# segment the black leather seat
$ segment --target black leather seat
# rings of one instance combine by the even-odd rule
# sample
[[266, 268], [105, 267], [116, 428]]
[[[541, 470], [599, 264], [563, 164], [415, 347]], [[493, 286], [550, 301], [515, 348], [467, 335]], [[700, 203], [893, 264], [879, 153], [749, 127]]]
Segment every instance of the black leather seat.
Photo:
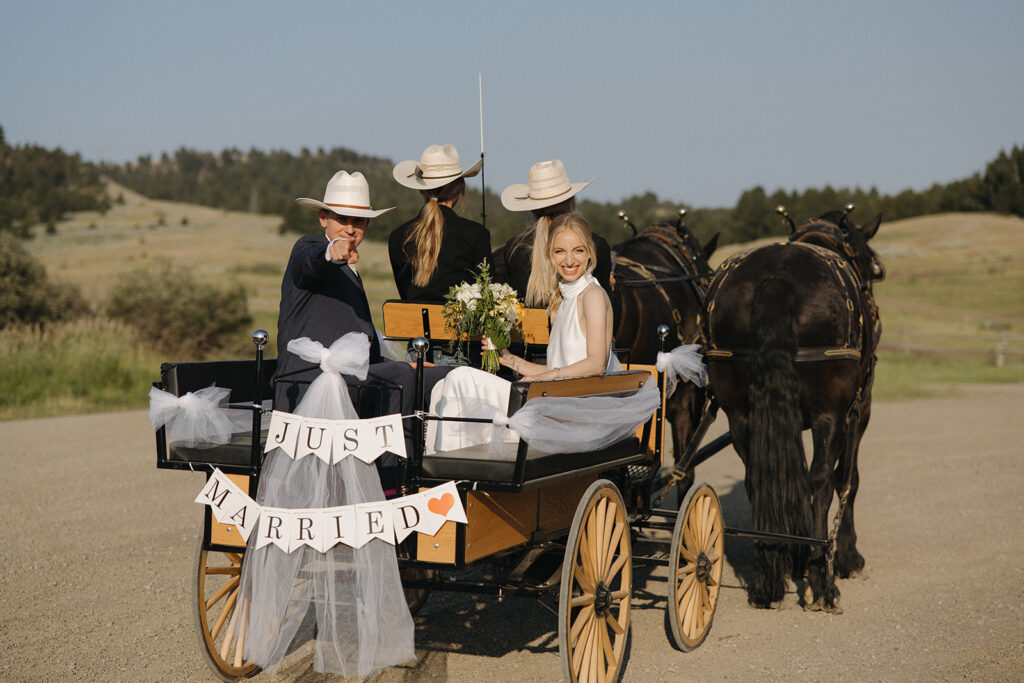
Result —
[[[439, 452], [424, 456], [422, 462], [422, 476], [433, 479], [461, 480], [465, 479], [490, 482], [513, 483], [515, 479], [516, 451], [509, 447], [508, 452], [490, 453], [489, 443], [451, 451]], [[580, 470], [640, 454], [639, 442], [635, 437], [597, 452], [547, 454], [528, 446], [524, 482]]]

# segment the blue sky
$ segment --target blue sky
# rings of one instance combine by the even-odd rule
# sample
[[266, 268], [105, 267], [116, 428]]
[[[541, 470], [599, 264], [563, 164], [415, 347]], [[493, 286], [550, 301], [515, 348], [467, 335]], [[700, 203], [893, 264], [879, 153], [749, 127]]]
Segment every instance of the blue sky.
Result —
[[215, 151], [230, 147], [297, 150], [341, 146], [394, 160], [417, 158], [427, 144], [453, 142], [468, 163], [480, 153], [478, 77], [482, 72], [487, 185], [496, 190], [524, 180], [532, 162], [561, 157], [574, 181], [596, 178], [583, 196], [610, 202], [645, 190], [696, 206], [731, 206], [743, 190], [759, 184], [768, 190], [831, 186], [874, 186], [887, 193], [959, 179], [979, 170], [1002, 149], [1024, 144], [1024, 1], [930, 2], [521, 2], [110, 2], [0, 1], [0, 123], [10, 144], [36, 144], [80, 152], [86, 159], [122, 161], [185, 147]]

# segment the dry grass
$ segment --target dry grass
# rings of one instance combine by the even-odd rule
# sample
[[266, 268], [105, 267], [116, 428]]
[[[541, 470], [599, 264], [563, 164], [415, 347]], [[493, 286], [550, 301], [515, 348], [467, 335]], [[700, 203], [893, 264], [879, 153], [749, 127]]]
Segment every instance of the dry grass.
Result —
[[[1024, 381], [1024, 356], [1012, 353], [1024, 346], [1024, 219], [988, 214], [942, 214], [883, 224], [873, 243], [887, 269], [888, 278], [875, 287], [884, 326], [880, 371], [876, 385], [881, 396], [891, 398], [943, 393], [959, 383], [970, 381]], [[194, 266], [199, 278], [241, 280], [247, 288], [254, 325], [275, 332], [281, 276], [296, 234], [279, 235], [277, 218], [146, 199], [120, 186], [112, 186], [113, 197], [121, 193], [126, 201], [105, 215], [85, 211], [58, 225], [55, 237], [39, 232], [28, 248], [46, 265], [51, 279], [76, 283], [95, 305], [103, 302], [115, 275], [162, 258]], [[378, 327], [382, 301], [397, 296], [388, 260], [384, 235], [374, 235], [371, 227], [370, 238], [362, 244], [360, 268]], [[993, 370], [993, 350], [1000, 338], [1009, 335], [1008, 367]], [[713, 256], [714, 265], [738, 250], [777, 239], [723, 247]], [[249, 339], [239, 339], [237, 355], [251, 353]], [[908, 345], [928, 348], [927, 356], [908, 352]], [[317, 230], [315, 215], [310, 211], [310, 232]]]

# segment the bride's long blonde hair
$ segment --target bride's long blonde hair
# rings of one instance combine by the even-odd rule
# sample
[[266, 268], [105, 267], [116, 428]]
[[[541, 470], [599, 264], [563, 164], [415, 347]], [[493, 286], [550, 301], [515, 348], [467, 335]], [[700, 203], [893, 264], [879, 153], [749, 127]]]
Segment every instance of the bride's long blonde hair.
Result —
[[410, 262], [413, 274], [412, 283], [420, 288], [427, 285], [436, 269], [444, 228], [444, 217], [439, 204], [446, 201], [453, 201], [456, 205], [465, 198], [466, 186], [463, 177], [440, 187], [429, 190], [420, 190], [425, 202], [416, 220], [413, 224], [403, 244], [403, 251], [408, 244], [413, 246]]
[[560, 281], [554, 261], [554, 239], [560, 233], [567, 230], [574, 232], [583, 244], [587, 252], [587, 262], [584, 268], [584, 276], [592, 273], [596, 265], [596, 249], [591, 228], [588, 223], [579, 213], [568, 213], [559, 216], [550, 222], [548, 239], [544, 251], [544, 257], [549, 272], [548, 291], [550, 293], [547, 311], [549, 318], [553, 318], [562, 302], [562, 295], [558, 285]]
[[[532, 211], [536, 223], [524, 234], [527, 238], [532, 234], [531, 270], [525, 294], [525, 305], [529, 307], [543, 307], [549, 302], [552, 285], [557, 291], [557, 281], [554, 268], [548, 254], [550, 231], [554, 220], [574, 212], [576, 207], [575, 198], [572, 198], [546, 208]], [[517, 248], [525, 248], [526, 238], [518, 243]]]

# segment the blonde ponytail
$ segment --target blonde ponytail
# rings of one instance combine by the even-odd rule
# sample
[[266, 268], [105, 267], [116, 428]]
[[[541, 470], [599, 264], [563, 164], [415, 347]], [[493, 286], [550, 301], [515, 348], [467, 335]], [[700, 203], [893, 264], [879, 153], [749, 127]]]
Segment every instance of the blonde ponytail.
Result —
[[528, 307], [540, 307], [546, 305], [553, 289], [557, 289], [557, 281], [554, 270], [547, 255], [547, 249], [549, 238], [549, 230], [552, 220], [548, 215], [538, 217], [533, 229], [534, 233], [531, 257], [531, 271], [526, 290], [525, 302]]
[[436, 270], [444, 229], [444, 216], [439, 202], [453, 200], [457, 202], [465, 197], [465, 181], [460, 178], [439, 188], [421, 191], [425, 203], [403, 242], [403, 250], [409, 255], [408, 245], [412, 244], [412, 253], [409, 259], [413, 274], [412, 284], [419, 287], [426, 286]]

